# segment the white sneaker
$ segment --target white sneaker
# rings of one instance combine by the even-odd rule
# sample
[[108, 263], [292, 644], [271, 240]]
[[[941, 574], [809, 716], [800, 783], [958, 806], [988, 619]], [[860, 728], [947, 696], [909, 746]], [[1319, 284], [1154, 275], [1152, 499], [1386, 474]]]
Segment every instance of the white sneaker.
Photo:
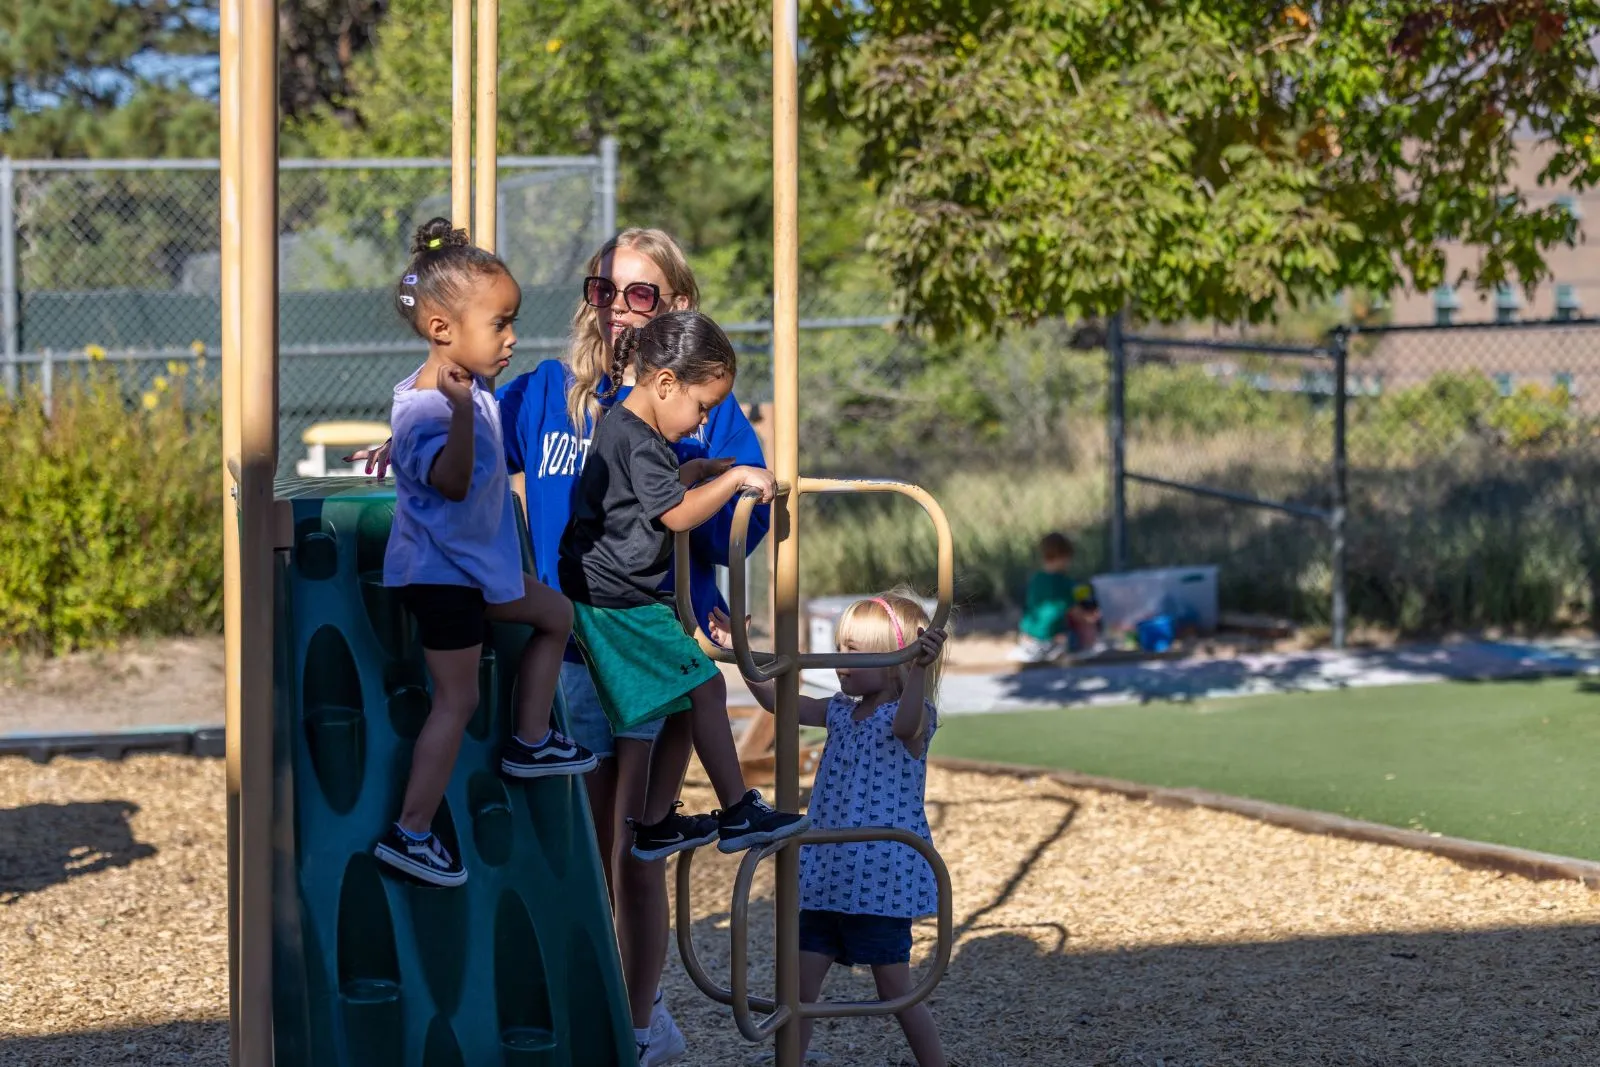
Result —
[[648, 1052], [639, 1062], [647, 1067], [656, 1067], [677, 1061], [686, 1055], [687, 1046], [685, 1037], [666, 1008], [663, 999], [659, 998], [654, 1003], [650, 1023]]

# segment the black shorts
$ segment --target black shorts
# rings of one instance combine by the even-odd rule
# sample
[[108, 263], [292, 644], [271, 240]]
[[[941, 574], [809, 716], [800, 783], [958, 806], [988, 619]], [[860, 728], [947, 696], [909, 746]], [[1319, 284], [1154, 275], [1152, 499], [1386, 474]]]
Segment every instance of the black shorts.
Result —
[[401, 602], [416, 619], [420, 643], [424, 649], [436, 651], [456, 651], [483, 644], [487, 634], [486, 602], [482, 590], [467, 586], [435, 584], [414, 584], [400, 587]]
[[912, 944], [912, 919], [844, 913], [834, 911], [802, 909], [799, 916], [799, 948], [803, 951], [832, 957], [836, 963], [847, 967], [862, 966], [880, 966], [909, 962]]

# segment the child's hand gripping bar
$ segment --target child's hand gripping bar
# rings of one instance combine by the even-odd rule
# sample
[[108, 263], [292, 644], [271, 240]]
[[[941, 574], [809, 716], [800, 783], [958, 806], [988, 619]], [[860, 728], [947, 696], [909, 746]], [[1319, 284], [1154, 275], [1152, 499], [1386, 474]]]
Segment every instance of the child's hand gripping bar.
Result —
[[[729, 535], [729, 588], [730, 610], [737, 613], [740, 622], [732, 628], [732, 650], [725, 648], [712, 641], [698, 624], [691, 597], [689, 533], [683, 532], [675, 535], [675, 584], [678, 615], [686, 633], [692, 634], [708, 657], [721, 662], [736, 662], [746, 678], [758, 682], [771, 680], [794, 668], [793, 661], [768, 653], [755, 653], [750, 649], [748, 627], [745, 618], [747, 599], [746, 549], [749, 523], [760, 494], [754, 490], [745, 490], [737, 501]], [[790, 493], [790, 486], [779, 482], [774, 499]]]

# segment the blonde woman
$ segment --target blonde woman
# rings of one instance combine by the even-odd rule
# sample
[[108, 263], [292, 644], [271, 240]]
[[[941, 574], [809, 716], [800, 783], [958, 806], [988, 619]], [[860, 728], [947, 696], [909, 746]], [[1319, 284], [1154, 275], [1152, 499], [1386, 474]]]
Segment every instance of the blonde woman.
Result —
[[[499, 391], [508, 466], [525, 474], [528, 516], [539, 580], [558, 583], [558, 545], [572, 515], [574, 492], [597, 420], [633, 389], [633, 367], [617, 368], [613, 353], [617, 338], [630, 327], [641, 327], [665, 312], [697, 309], [700, 289], [681, 249], [669, 235], [657, 229], [628, 229], [606, 243], [590, 261], [573, 321], [571, 344], [561, 361], [547, 361]], [[650, 1030], [648, 1064], [668, 1063], [682, 1055], [687, 1043], [661, 1002], [658, 986], [670, 935], [664, 859], [636, 857], [625, 819], [642, 817], [650, 751], [660, 720], [614, 735], [582, 657], [572, 647], [560, 674], [569, 734], [601, 759], [586, 780], [595, 830], [613, 900], [618, 942], [636, 1028]], [[765, 466], [759, 439], [732, 394], [709, 412], [704, 427], [673, 445], [679, 461], [725, 458], [740, 466]], [[702, 626], [709, 626], [712, 611], [724, 609], [713, 566], [726, 562], [733, 503], [691, 534], [693, 603]], [[768, 529], [769, 508], [757, 507], [747, 547], [753, 550]], [[712, 680], [725, 704], [725, 683], [719, 674]], [[687, 766], [675, 768], [679, 782]]]

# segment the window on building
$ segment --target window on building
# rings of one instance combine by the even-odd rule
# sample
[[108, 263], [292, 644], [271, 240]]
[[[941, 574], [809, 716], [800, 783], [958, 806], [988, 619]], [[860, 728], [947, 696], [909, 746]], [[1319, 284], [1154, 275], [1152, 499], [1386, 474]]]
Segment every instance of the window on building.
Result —
[[1436, 324], [1442, 326], [1448, 326], [1453, 324], [1455, 315], [1462, 305], [1460, 299], [1453, 286], [1441, 285], [1434, 290], [1433, 297]]
[[1499, 395], [1503, 398], [1512, 396], [1513, 390], [1513, 376], [1507, 372], [1501, 372], [1493, 375], [1492, 380]]
[[1574, 375], [1570, 372], [1556, 372], [1553, 377], [1555, 386], [1565, 391], [1568, 397], [1574, 397], [1578, 394]]
[[1496, 288], [1496, 302], [1495, 321], [1502, 324], [1515, 322], [1522, 305], [1520, 297], [1509, 283], [1500, 283]]
[[1581, 304], [1577, 294], [1575, 285], [1567, 283], [1558, 283], [1555, 289], [1555, 315], [1558, 320], [1567, 321], [1581, 316]]

